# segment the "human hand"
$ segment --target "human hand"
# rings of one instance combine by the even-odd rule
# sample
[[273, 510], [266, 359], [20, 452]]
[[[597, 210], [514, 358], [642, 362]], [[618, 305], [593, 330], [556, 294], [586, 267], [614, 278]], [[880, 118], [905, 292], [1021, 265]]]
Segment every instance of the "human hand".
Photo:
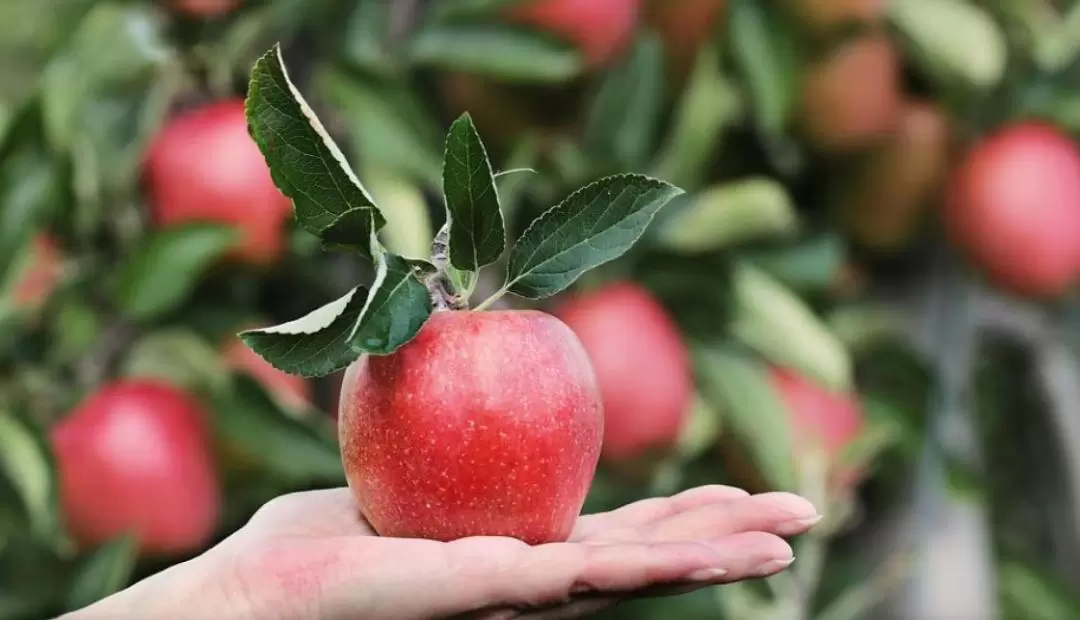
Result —
[[347, 488], [297, 493], [276, 498], [259, 510], [249, 523], [203, 555], [162, 572], [70, 616], [68, 620], [117, 619], [215, 618], [221, 620], [329, 620], [333, 619], [400, 620], [459, 617], [489, 620], [577, 618], [634, 597], [678, 594], [713, 585], [773, 575], [793, 562], [792, 548], [780, 537], [802, 534], [821, 519], [807, 500], [785, 493], [751, 495], [730, 487], [707, 485], [671, 497], [642, 500], [611, 512], [580, 517], [568, 542], [531, 546], [510, 538], [478, 537], [449, 542], [378, 537], [362, 518]]

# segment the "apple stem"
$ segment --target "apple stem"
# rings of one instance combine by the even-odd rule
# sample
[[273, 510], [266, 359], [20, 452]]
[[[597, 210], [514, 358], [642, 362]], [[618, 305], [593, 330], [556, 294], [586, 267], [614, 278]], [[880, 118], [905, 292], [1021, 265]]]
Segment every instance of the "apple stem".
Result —
[[449, 235], [450, 223], [449, 218], [432, 241], [431, 260], [437, 271], [426, 280], [426, 285], [431, 295], [435, 311], [456, 310], [463, 310], [468, 309], [468, 294], [464, 295], [460, 294], [447, 272], [449, 264]]
[[473, 311], [483, 311], [488, 309], [504, 296], [507, 291], [508, 293], [509, 286], [504, 286], [497, 291], [475, 307]]

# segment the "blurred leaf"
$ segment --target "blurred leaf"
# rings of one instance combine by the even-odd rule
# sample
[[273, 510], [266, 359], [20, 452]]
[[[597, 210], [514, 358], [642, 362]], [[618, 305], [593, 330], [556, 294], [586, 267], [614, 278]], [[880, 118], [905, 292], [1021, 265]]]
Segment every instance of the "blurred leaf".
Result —
[[816, 379], [820, 384], [834, 391], [846, 391], [852, 387], [852, 365], [848, 352], [826, 325], [799, 297], [767, 274], [747, 263], [740, 263], [735, 270], [733, 284], [735, 306], [731, 332], [737, 338], [777, 365], [786, 367]]
[[41, 74], [52, 56], [68, 39], [85, 14], [98, 0], [4, 0], [0, 5], [0, 100], [15, 105], [21, 104], [39, 85]]
[[605, 75], [588, 111], [583, 140], [592, 159], [612, 163], [615, 168], [634, 170], [640, 169], [651, 149], [663, 108], [664, 82], [664, 49], [661, 41], [652, 35], [641, 36], [623, 63]]
[[161, 230], [153, 234], [120, 270], [115, 299], [119, 307], [130, 317], [143, 320], [149, 320], [166, 314], [174, 310], [188, 298], [205, 272], [235, 244], [237, 238], [235, 229], [219, 225], [206, 223], [194, 223]]
[[10, 540], [0, 551], [0, 620], [32, 620], [58, 617], [64, 613], [63, 604], [66, 593], [68, 566], [51, 548], [45, 547], [23, 535]]
[[1075, 61], [1080, 50], [1080, 4], [1074, 4], [1066, 12], [1060, 21], [1055, 22], [1052, 30], [1040, 32], [1042, 36], [1034, 40], [1035, 50], [1035, 55], [1039, 62], [1040, 68], [1047, 72], [1056, 72], [1062, 70]]
[[53, 330], [54, 343], [52, 352], [61, 363], [70, 363], [83, 356], [101, 334], [103, 327], [101, 317], [86, 301], [78, 298], [68, 298], [63, 301], [56, 314]]
[[386, 221], [353, 172], [340, 150], [289, 78], [279, 48], [275, 47], [259, 59], [253, 70], [246, 103], [249, 129], [265, 157], [277, 187], [292, 200], [297, 222], [329, 245], [353, 250], [365, 256], [371, 256], [370, 240]]
[[369, 294], [365, 287], [356, 287], [344, 296], [315, 310], [301, 318], [276, 326], [242, 332], [239, 337], [248, 346], [275, 367], [285, 372], [306, 377], [321, 377], [343, 369], [359, 357], [362, 352], [352, 349], [349, 339], [365, 307]]
[[625, 174], [607, 177], [583, 187], [536, 219], [520, 237], [510, 251], [505, 289], [519, 296], [535, 299], [552, 295], [568, 287], [584, 272], [621, 256], [638, 240], [657, 212], [672, 199], [684, 192], [680, 189], [662, 181], [639, 175]]
[[409, 43], [408, 56], [411, 61], [423, 67], [481, 74], [507, 81], [538, 82], [562, 82], [577, 76], [582, 70], [580, 55], [573, 47], [546, 34], [509, 25], [491, 24], [432, 24], [420, 30]]
[[716, 439], [721, 432], [720, 414], [705, 401], [700, 394], [695, 394], [692, 403], [688, 417], [688, 421], [684, 424], [677, 443], [679, 456], [684, 459], [694, 458], [704, 453], [714, 445]]
[[658, 239], [664, 247], [677, 251], [690, 253], [714, 251], [754, 239], [790, 236], [798, 230], [798, 216], [785, 188], [770, 178], [749, 178], [711, 187], [694, 195], [686, 206], [665, 220]]
[[127, 585], [135, 565], [138, 550], [136, 537], [128, 535], [114, 539], [97, 548], [91, 555], [81, 562], [67, 597], [67, 610], [81, 609], [118, 591]]
[[390, 12], [391, 4], [381, 0], [357, 0], [345, 25], [343, 56], [350, 63], [375, 71], [379, 70], [392, 62], [389, 47], [391, 28]]
[[1080, 599], [1065, 584], [1059, 583], [1048, 575], [1016, 560], [1007, 560], [998, 567], [998, 577], [1006, 620], [1068, 620], [1080, 617]]
[[812, 291], [823, 291], [834, 285], [843, 267], [847, 256], [844, 239], [838, 235], [830, 232], [816, 235], [798, 242], [780, 247], [751, 251], [745, 255], [746, 260], [774, 277], [786, 286], [799, 290]]
[[220, 385], [229, 376], [221, 361], [219, 352], [196, 333], [188, 329], [178, 327], [152, 332], [138, 340], [124, 359], [120, 373], [129, 377], [151, 377], [163, 379], [173, 384], [194, 390]]
[[383, 206], [387, 223], [381, 232], [388, 249], [398, 255], [408, 258], [421, 259], [429, 256], [433, 237], [433, 232], [426, 199], [419, 188], [389, 172], [368, 167], [364, 169], [364, 174], [369, 190], [375, 199]]
[[729, 34], [731, 41], [733, 58], [745, 78], [759, 128], [763, 135], [773, 137], [782, 135], [787, 127], [795, 103], [797, 88], [797, 51], [794, 45], [795, 35], [780, 18], [781, 12], [767, 10], [759, 0], [734, 0], [731, 4]]
[[[512, 226], [515, 221], [515, 216], [519, 211], [524, 196], [530, 186], [531, 176], [526, 172], [512, 174], [506, 173], [497, 173], [496, 178], [501, 208], [505, 222]], [[507, 166], [509, 170], [524, 169], [530, 169], [537, 164], [541, 154], [541, 146], [540, 141], [535, 135], [529, 134], [518, 140], [507, 160]]]
[[695, 347], [693, 354], [698, 380], [703, 395], [721, 414], [726, 434], [732, 435], [747, 452], [749, 457], [772, 489], [794, 491], [798, 488], [792, 455], [793, 440], [787, 414], [781, 401], [771, 386], [765, 365], [722, 347]]
[[56, 541], [61, 535], [57, 511], [57, 485], [52, 454], [46, 440], [39, 430], [11, 412], [0, 410], [0, 475], [4, 476], [18, 493], [26, 516], [35, 535], [46, 541]]
[[439, 128], [420, 100], [405, 85], [390, 80], [358, 75], [337, 69], [322, 69], [315, 76], [315, 87], [341, 115], [341, 120], [349, 136], [351, 149], [365, 165], [374, 165], [418, 179], [431, 187], [438, 187], [441, 182], [442, 166], [442, 155], [437, 146], [440, 140]]
[[735, 88], [721, 73], [718, 55], [712, 47], [705, 47], [699, 55], [690, 79], [690, 83], [677, 106], [673, 127], [666, 138], [655, 167], [657, 176], [683, 187], [691, 188], [696, 187], [703, 181], [709, 164], [718, 152], [722, 132], [741, 112], [741, 103]]
[[431, 5], [434, 18], [444, 20], [495, 16], [508, 7], [522, 3], [527, 0], [443, 0]]
[[304, 483], [342, 483], [344, 476], [339, 451], [332, 431], [325, 418], [311, 416], [300, 418], [283, 411], [255, 380], [245, 375], [234, 377], [235, 385], [233, 390], [219, 393], [215, 400], [214, 424], [220, 439], [271, 474], [293, 482]]
[[985, 89], [995, 86], [1003, 77], [1007, 59], [1007, 45], [1003, 34], [991, 17], [980, 7], [966, 0], [906, 0], [889, 3], [889, 12], [892, 20], [910, 42], [915, 56], [922, 61], [933, 76], [947, 83], [960, 79], [972, 88]]
[[348, 339], [349, 347], [358, 352], [377, 355], [386, 355], [392, 353], [415, 337], [433, 310], [431, 294], [418, 275], [416, 266], [409, 261], [383, 250], [376, 249], [376, 277], [366, 303]]
[[443, 171], [443, 188], [450, 227], [449, 258], [455, 269], [477, 272], [481, 267], [494, 262], [502, 255], [506, 246], [506, 234], [493, 172], [485, 147], [467, 111], [451, 125], [447, 135]]

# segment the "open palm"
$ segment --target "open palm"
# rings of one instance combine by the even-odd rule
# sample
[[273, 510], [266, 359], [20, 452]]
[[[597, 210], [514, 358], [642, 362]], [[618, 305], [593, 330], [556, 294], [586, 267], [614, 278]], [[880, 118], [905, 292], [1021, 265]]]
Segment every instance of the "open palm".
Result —
[[781, 492], [753, 496], [728, 486], [699, 487], [672, 497], [643, 500], [614, 511], [579, 518], [569, 542], [531, 546], [511, 538], [478, 537], [449, 542], [378, 537], [360, 516], [348, 489], [305, 492], [278, 497], [262, 508], [245, 527], [200, 557], [178, 567], [169, 591], [168, 571], [137, 586], [124, 602], [154, 599], [160, 615], [142, 613], [140, 617], [190, 617], [202, 608], [222, 619], [328, 620], [333, 619], [400, 620], [436, 618], [575, 618], [605, 608], [627, 598], [681, 593], [712, 585], [772, 575], [793, 562], [792, 548], [781, 537], [803, 533], [820, 519], [813, 506], [800, 497]]

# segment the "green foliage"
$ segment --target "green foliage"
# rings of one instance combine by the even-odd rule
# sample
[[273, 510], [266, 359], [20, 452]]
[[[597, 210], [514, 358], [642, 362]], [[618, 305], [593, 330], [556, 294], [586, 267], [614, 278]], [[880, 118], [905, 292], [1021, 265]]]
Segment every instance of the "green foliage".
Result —
[[452, 265], [460, 270], [477, 271], [481, 267], [494, 262], [502, 255], [506, 245], [505, 230], [494, 175], [483, 143], [470, 117], [466, 114], [455, 121], [450, 127], [447, 135], [443, 173], [443, 186], [447, 208], [447, 218], [450, 223], [449, 256]]

